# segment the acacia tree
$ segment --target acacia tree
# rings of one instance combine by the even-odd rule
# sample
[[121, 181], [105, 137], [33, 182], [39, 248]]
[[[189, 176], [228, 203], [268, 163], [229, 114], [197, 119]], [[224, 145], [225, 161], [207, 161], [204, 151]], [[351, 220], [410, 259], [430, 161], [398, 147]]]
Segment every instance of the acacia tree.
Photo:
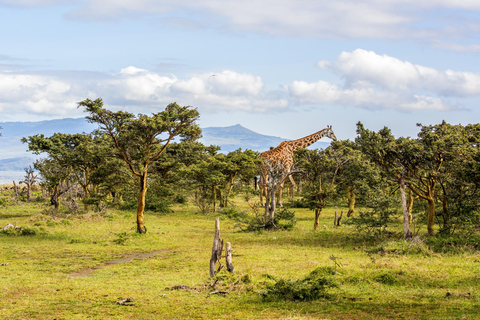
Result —
[[413, 179], [410, 180], [409, 187], [415, 194], [421, 198], [426, 200], [428, 204], [428, 216], [427, 229], [430, 236], [434, 236], [435, 201], [437, 197], [436, 187], [439, 183], [443, 188], [443, 195], [441, 192], [444, 226], [445, 228], [449, 223], [450, 214], [448, 208], [448, 194], [446, 188], [447, 182], [452, 173], [451, 165], [454, 161], [462, 153], [463, 147], [468, 144], [464, 132], [464, 127], [460, 125], [453, 125], [443, 122], [436, 125], [424, 126], [417, 124], [421, 129], [418, 135], [418, 140], [422, 148], [413, 155], [416, 159], [412, 164]]
[[42, 134], [38, 134], [27, 138], [22, 138], [22, 142], [28, 143], [29, 150], [36, 154], [46, 153], [54, 161], [58, 162], [62, 168], [71, 168], [71, 172], [78, 184], [83, 188], [83, 199], [85, 212], [89, 210], [89, 205], [91, 192], [92, 174], [106, 161], [103, 152], [104, 139], [101, 135], [89, 134], [75, 134], [55, 133], [50, 137], [46, 137]]
[[277, 189], [281, 187], [282, 183], [292, 174], [299, 171], [292, 166], [289, 171], [286, 171], [282, 162], [272, 161], [274, 160], [268, 159], [262, 162], [261, 178], [265, 187], [266, 191], [265, 198], [266, 196], [264, 220], [267, 225], [274, 225], [276, 206], [276, 195]]
[[244, 151], [237, 149], [237, 150], [230, 152], [225, 156], [222, 155], [223, 160], [227, 163], [223, 171], [225, 179], [220, 190], [220, 205], [224, 207], [228, 206], [228, 201], [234, 192], [234, 188], [236, 184], [240, 179], [244, 181], [252, 181], [257, 174], [257, 168], [260, 161], [257, 154], [253, 151], [248, 149]]
[[49, 191], [50, 195], [50, 199], [51, 205], [54, 205], [55, 209], [58, 209], [60, 204], [60, 197], [64, 194], [71, 188], [74, 183], [72, 172], [72, 168], [61, 163], [53, 158], [44, 159], [38, 160], [34, 163], [34, 168], [38, 170], [43, 179], [42, 183]]
[[150, 165], [162, 155], [172, 140], [177, 136], [187, 139], [194, 140], [200, 136], [201, 130], [195, 122], [199, 116], [198, 111], [188, 106], [182, 107], [175, 103], [169, 104], [164, 111], [155, 113], [151, 116], [140, 114], [136, 116], [131, 113], [123, 111], [114, 112], [104, 108], [102, 98], [94, 100], [87, 99], [79, 103], [79, 107], [83, 107], [89, 115], [85, 118], [92, 123], [96, 123], [100, 126], [99, 130], [109, 136], [117, 157], [126, 163], [137, 180], [138, 190], [137, 217], [137, 233], [146, 233], [144, 222], [145, 197], [148, 186], [147, 179]]
[[377, 182], [379, 173], [378, 168], [374, 163], [370, 162], [366, 156], [355, 142], [348, 140], [339, 140], [331, 142], [331, 148], [335, 153], [337, 158], [341, 160], [341, 165], [339, 169], [338, 180], [338, 193], [346, 195], [348, 208], [347, 217], [351, 217], [355, 211], [355, 206], [358, 196], [360, 201], [370, 192], [371, 186]]
[[341, 167], [348, 159], [342, 157], [338, 151], [330, 147], [325, 150], [314, 150], [302, 149], [298, 150], [296, 156], [299, 160], [298, 168], [304, 173], [305, 183], [302, 194], [310, 210], [313, 210], [315, 214], [314, 225], [314, 230], [318, 230], [320, 214], [323, 209], [327, 204], [327, 200], [333, 197], [337, 191], [339, 171]]
[[388, 180], [398, 185], [400, 192], [404, 224], [404, 237], [406, 240], [412, 238], [412, 233], [410, 230], [410, 215], [407, 202], [406, 191], [406, 178], [411, 172], [412, 163], [417, 159], [415, 156], [420, 148], [416, 141], [406, 138], [395, 139], [389, 128], [385, 127], [378, 132], [378, 133], [365, 129], [362, 123], [357, 122], [357, 135], [356, 142], [360, 147], [363, 153], [372, 161], [380, 166]]

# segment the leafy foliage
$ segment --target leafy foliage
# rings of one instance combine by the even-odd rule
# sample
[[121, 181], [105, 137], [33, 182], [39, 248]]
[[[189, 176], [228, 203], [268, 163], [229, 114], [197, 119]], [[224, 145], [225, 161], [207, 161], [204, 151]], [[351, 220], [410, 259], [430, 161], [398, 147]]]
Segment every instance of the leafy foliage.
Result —
[[333, 269], [329, 268], [319, 267], [308, 274], [305, 278], [298, 280], [283, 280], [285, 279], [275, 280], [274, 284], [267, 285], [267, 287], [262, 294], [262, 298], [267, 301], [285, 300], [290, 301], [311, 301], [323, 298], [329, 298], [333, 297], [326, 291], [330, 288], [338, 287], [332, 277]]

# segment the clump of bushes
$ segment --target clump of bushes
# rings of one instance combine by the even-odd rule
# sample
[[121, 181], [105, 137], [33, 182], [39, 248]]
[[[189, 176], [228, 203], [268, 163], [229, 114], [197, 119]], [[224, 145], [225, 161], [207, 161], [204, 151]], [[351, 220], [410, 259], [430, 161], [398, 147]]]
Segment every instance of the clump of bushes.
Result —
[[447, 234], [439, 233], [434, 237], [430, 237], [425, 240], [426, 245], [434, 252], [439, 253], [450, 253], [477, 252], [480, 248], [480, 235], [476, 233], [452, 234]]
[[32, 236], [37, 234], [37, 229], [33, 228], [25, 227], [21, 227], [10, 225], [8, 225], [0, 231], [0, 235], [1, 234], [12, 236]]
[[420, 254], [422, 254], [426, 256], [430, 256], [432, 252], [431, 251], [425, 242], [425, 240], [417, 236], [409, 241], [399, 240], [394, 240], [386, 242], [381, 243], [369, 248], [365, 248], [364, 250], [367, 254], [392, 255]]
[[293, 301], [310, 301], [317, 300], [322, 298], [327, 299], [333, 296], [327, 292], [328, 289], [337, 287], [337, 286], [333, 279], [334, 270], [329, 267], [319, 267], [308, 274], [305, 278], [298, 280], [283, 280], [285, 279], [275, 280], [274, 284], [269, 284], [262, 294], [262, 298], [266, 301], [284, 300]]
[[273, 222], [265, 219], [264, 214], [258, 212], [258, 209], [255, 210], [253, 215], [246, 211], [242, 211], [232, 207], [226, 207], [219, 212], [236, 221], [236, 227], [239, 227], [243, 231], [249, 232], [253, 231], [274, 230], [293, 230], [297, 220], [295, 216], [295, 212], [290, 210], [287, 208], [281, 208], [276, 211]]

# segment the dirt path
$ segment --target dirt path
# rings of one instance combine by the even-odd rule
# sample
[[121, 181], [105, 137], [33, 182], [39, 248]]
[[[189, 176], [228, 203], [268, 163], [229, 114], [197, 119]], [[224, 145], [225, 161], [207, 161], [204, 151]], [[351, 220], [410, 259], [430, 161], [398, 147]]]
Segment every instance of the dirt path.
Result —
[[135, 259], [144, 259], [149, 258], [155, 255], [166, 252], [168, 250], [159, 250], [145, 253], [134, 253], [122, 258], [117, 259], [105, 262], [103, 265], [95, 266], [94, 267], [81, 269], [76, 272], [69, 273], [69, 278], [77, 278], [88, 277], [92, 276], [92, 272], [99, 269], [110, 266], [129, 262]]

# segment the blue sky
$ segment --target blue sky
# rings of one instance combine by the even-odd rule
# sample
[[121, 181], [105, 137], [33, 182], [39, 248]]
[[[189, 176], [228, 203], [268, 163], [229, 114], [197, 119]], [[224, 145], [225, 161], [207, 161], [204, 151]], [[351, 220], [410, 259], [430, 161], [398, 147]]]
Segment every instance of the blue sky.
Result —
[[339, 139], [355, 138], [355, 124], [360, 120], [372, 131], [388, 125], [397, 136], [417, 136], [416, 123], [435, 124], [443, 120], [456, 124], [478, 123], [480, 111], [480, 1], [434, 0], [419, 1], [407, 0], [324, 1], [320, 0], [221, 0], [196, 1], [186, 0], [0, 0], [0, 121], [29, 121], [84, 116], [76, 106], [79, 101], [101, 97], [108, 108], [146, 114], [160, 111], [170, 102], [194, 106], [201, 112], [201, 127], [241, 125], [260, 133], [291, 139], [299, 138], [331, 125]]

